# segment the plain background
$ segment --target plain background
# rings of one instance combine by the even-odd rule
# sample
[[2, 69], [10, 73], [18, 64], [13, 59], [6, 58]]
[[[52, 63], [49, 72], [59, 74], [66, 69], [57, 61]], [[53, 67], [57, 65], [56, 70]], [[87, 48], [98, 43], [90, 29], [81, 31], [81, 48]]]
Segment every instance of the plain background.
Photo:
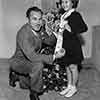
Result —
[[[50, 8], [55, 6], [55, 1], [59, 1], [57, 0], [0, 0], [0, 58], [9, 58], [14, 54], [16, 45], [16, 34], [19, 29], [27, 20], [25, 16], [25, 13], [28, 7], [32, 6], [35, 3], [39, 4], [40, 2], [41, 7], [45, 9]], [[100, 0], [80, 0], [80, 3], [78, 9], [83, 16], [83, 17], [87, 24], [89, 29], [88, 32], [85, 33], [84, 36], [86, 43], [84, 47], [83, 48], [84, 56], [88, 58], [89, 57], [91, 57], [92, 43], [92, 26], [100, 24]]]

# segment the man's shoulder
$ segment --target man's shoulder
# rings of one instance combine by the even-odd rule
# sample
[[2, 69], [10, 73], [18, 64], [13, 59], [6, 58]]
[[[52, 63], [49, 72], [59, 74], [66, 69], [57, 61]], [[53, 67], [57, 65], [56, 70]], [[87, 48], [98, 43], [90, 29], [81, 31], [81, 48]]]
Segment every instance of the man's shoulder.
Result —
[[25, 24], [21, 27], [17, 33], [17, 38], [19, 38], [24, 37], [28, 35], [29, 27], [28, 23]]
[[18, 33], [27, 33], [27, 32], [30, 28], [28, 23], [24, 24], [19, 30]]
[[25, 24], [20, 28], [18, 32], [23, 31], [27, 31], [25, 30], [29, 29], [29, 24], [27, 23]]

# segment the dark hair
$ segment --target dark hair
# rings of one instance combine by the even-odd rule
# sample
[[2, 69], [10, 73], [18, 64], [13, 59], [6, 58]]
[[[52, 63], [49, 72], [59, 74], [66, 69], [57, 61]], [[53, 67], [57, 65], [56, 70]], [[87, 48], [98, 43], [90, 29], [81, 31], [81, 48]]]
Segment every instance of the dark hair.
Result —
[[29, 18], [30, 16], [31, 11], [41, 12], [39, 13], [43, 14], [42, 10], [39, 8], [35, 6], [33, 7], [28, 8], [28, 10], [26, 12], [26, 17]]
[[[72, 8], [77, 8], [79, 1], [80, 0], [71, 0], [71, 1], [73, 4]], [[59, 0], [60, 6], [62, 2], [62, 1], [63, 0]]]
[[77, 8], [79, 1], [80, 0], [71, 0], [73, 4], [72, 8]]

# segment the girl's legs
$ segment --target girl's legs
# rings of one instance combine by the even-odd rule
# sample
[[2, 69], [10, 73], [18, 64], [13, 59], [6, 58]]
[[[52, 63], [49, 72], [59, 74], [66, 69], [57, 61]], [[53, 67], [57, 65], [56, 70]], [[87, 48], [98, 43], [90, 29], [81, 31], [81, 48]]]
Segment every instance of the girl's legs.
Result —
[[66, 94], [69, 90], [71, 86], [72, 82], [72, 75], [71, 71], [69, 67], [66, 68], [67, 74], [67, 76], [66, 76], [68, 80], [68, 85], [66, 89], [59, 93], [62, 95]]
[[[79, 67], [75, 64], [72, 64], [69, 66], [71, 74], [71, 79], [72, 79], [68, 85], [70, 85], [70, 89], [69, 90], [65, 95], [65, 97], [70, 97], [76, 93], [77, 91], [76, 85], [78, 80], [78, 68], [76, 67]], [[68, 81], [69, 81], [69, 80], [68, 79]]]
[[78, 66], [74, 64], [72, 64], [68, 67], [70, 67], [70, 70], [72, 74], [72, 80], [71, 84], [74, 86], [76, 86], [78, 79]]
[[68, 87], [64, 90], [61, 92], [60, 93], [61, 95], [65, 95], [66, 97], [70, 97], [77, 91], [76, 86], [76, 84], [78, 80], [78, 72], [77, 65], [73, 64], [72, 64], [68, 67], [67, 68], [67, 73], [68, 83]]
[[67, 76], [68, 82], [68, 86], [72, 84], [72, 75], [71, 71], [69, 67], [65, 68], [67, 69]]

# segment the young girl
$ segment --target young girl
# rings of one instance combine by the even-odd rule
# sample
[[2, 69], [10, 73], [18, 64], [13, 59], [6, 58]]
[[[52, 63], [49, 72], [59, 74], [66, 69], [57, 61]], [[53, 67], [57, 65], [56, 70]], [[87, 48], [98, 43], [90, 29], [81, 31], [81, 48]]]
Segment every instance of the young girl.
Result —
[[83, 60], [83, 55], [80, 41], [78, 35], [80, 35], [82, 33], [87, 31], [87, 26], [83, 20], [83, 19], [80, 13], [76, 11], [77, 6], [79, 2], [79, 0], [61, 0], [61, 4], [62, 8], [66, 11], [65, 12], [61, 17], [60, 23], [60, 27], [59, 31], [64, 34], [62, 34], [63, 40], [61, 40], [62, 44], [61, 48], [64, 48], [61, 50], [65, 50], [64, 55], [61, 55], [58, 53], [55, 54], [55, 58], [57, 58], [57, 62], [62, 66], [65, 66], [67, 74], [68, 82], [67, 88], [66, 88], [60, 92], [60, 94], [65, 96], [66, 97], [70, 97], [76, 93], [77, 92], [77, 88], [76, 86], [78, 79], [78, 74], [82, 60]]

